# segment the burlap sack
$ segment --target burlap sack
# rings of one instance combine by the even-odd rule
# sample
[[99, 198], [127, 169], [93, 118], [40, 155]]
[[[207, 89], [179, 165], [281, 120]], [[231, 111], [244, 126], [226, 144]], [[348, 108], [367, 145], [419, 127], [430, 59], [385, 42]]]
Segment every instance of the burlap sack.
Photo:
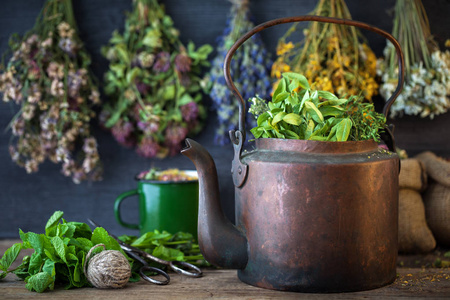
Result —
[[429, 186], [424, 195], [424, 200], [427, 222], [439, 245], [450, 246], [450, 187], [434, 182]]
[[414, 253], [424, 253], [432, 251], [436, 246], [436, 241], [432, 233], [427, 224], [425, 217], [425, 210], [420, 193], [411, 189], [400, 189], [399, 194], [399, 252], [411, 254]]
[[416, 156], [416, 158], [420, 160], [425, 166], [426, 171], [428, 175], [436, 181], [450, 188], [450, 162], [444, 159], [437, 156], [433, 153], [429, 151], [426, 151]]
[[411, 158], [412, 159], [403, 159], [401, 162], [401, 168], [399, 176], [399, 187], [400, 189], [404, 188], [411, 189], [418, 191], [422, 191], [425, 189], [427, 181], [427, 177], [423, 163], [420, 160]]

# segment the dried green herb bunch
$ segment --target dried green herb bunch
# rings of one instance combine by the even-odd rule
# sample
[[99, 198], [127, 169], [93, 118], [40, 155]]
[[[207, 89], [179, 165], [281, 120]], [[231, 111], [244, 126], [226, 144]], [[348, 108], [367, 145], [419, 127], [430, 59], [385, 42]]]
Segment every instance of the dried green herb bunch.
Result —
[[258, 97], [252, 98], [250, 110], [257, 118], [257, 126], [250, 130], [255, 138], [271, 138], [294, 139], [325, 141], [358, 141], [372, 139], [380, 142], [379, 132], [385, 128], [385, 116], [375, 112], [373, 104], [363, 102], [363, 96], [351, 96], [347, 99], [341, 99], [328, 91], [312, 90], [305, 76], [297, 73], [285, 72], [273, 94], [272, 100], [265, 105], [265, 100]]
[[[450, 107], [450, 51], [441, 52], [437, 44], [432, 37], [426, 12], [420, 0], [396, 0], [395, 13], [392, 35], [400, 42], [405, 59], [405, 82], [402, 92], [393, 104], [390, 110], [392, 117], [406, 115], [419, 115], [423, 118], [428, 117], [432, 119], [437, 115], [447, 112]], [[380, 93], [387, 101], [393, 93], [397, 84], [398, 66], [394, 47], [389, 42], [384, 51], [384, 59], [379, 59], [377, 66], [377, 73], [381, 78]]]
[[9, 44], [13, 55], [5, 66], [0, 66], [0, 90], [3, 94], [3, 101], [20, 105], [20, 109], [11, 122], [12, 138], [9, 150], [13, 161], [30, 173], [37, 172], [39, 165], [47, 159], [62, 164], [62, 173], [66, 176], [71, 177], [76, 184], [84, 180], [101, 180], [102, 169], [97, 148], [97, 142], [90, 129], [90, 120], [95, 117], [93, 106], [100, 103], [99, 92], [89, 71], [90, 58], [78, 36], [70, 0], [47, 0], [33, 28], [22, 37], [16, 34], [11, 37]]
[[[373, 96], [378, 93], [378, 85], [376, 81], [376, 56], [370, 48], [359, 30], [352, 26], [345, 26], [336, 24], [316, 22], [310, 22], [308, 28], [303, 30], [304, 39], [297, 43], [295, 34], [301, 34], [300, 23], [294, 24], [279, 41], [277, 47], [277, 58], [272, 67], [272, 78], [278, 79], [273, 86], [276, 86], [281, 77], [281, 73], [290, 71], [304, 74], [316, 89], [332, 92], [340, 97], [344, 97], [361, 93], [367, 101], [371, 101]], [[347, 19], [351, 19], [351, 15], [344, 0], [319, 0], [317, 6], [310, 14], [314, 15]]]
[[205, 110], [201, 103], [202, 98], [200, 82], [201, 66], [208, 66], [207, 56], [213, 50], [208, 44], [196, 49], [192, 41], [185, 47], [179, 39], [179, 33], [170, 17], [166, 15], [163, 7], [159, 5], [157, 0], [135, 0], [133, 4], [133, 11], [127, 15], [123, 34], [114, 32], [107, 46], [103, 47], [102, 52], [109, 61], [109, 69], [105, 75], [105, 92], [111, 100], [105, 105], [100, 118], [103, 125], [110, 130], [117, 141], [123, 146], [135, 148], [139, 155], [150, 158], [178, 154], [185, 137], [199, 132], [202, 127], [202, 120], [205, 115]]
[[[155, 230], [143, 234], [140, 237], [124, 235], [117, 237], [122, 241], [132, 246], [142, 250], [156, 257], [169, 261], [179, 261], [188, 262], [200, 266], [211, 266], [206, 261], [200, 251], [199, 246], [192, 234], [185, 232], [178, 232], [174, 234], [164, 231]], [[133, 266], [133, 271], [137, 272], [141, 266], [136, 260]]]

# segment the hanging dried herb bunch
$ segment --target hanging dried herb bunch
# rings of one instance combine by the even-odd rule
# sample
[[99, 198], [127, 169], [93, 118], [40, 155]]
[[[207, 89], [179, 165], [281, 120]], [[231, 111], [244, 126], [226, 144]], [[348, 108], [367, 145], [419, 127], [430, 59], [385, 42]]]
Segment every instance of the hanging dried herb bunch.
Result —
[[[432, 119], [437, 115], [447, 112], [450, 107], [450, 51], [441, 52], [437, 44], [432, 37], [426, 12], [420, 0], [396, 0], [395, 13], [392, 35], [400, 42], [405, 58], [405, 83], [402, 92], [391, 107], [391, 117], [406, 115], [419, 115], [423, 118], [428, 116]], [[397, 81], [398, 68], [396, 62], [396, 56], [394, 47], [389, 43], [384, 50], [384, 59], [380, 59], [377, 66], [377, 70], [382, 80], [379, 93], [387, 100], [395, 89]]]
[[[238, 111], [238, 104], [228, 88], [223, 73], [223, 65], [226, 54], [232, 45], [244, 34], [254, 27], [250, 17], [248, 0], [230, 0], [232, 5], [226, 27], [222, 35], [218, 38], [217, 54], [212, 63], [212, 67], [209, 75], [210, 89], [210, 95], [213, 101], [213, 108], [217, 113], [217, 127], [215, 137], [215, 143], [222, 145], [229, 142], [228, 131], [234, 129], [238, 123], [239, 114]], [[236, 87], [241, 91], [244, 99], [248, 99], [256, 95], [263, 97], [269, 96], [271, 87], [270, 74], [270, 69], [272, 62], [270, 55], [263, 44], [260, 35], [257, 34], [243, 44], [236, 52], [231, 62], [230, 71], [232, 76], [238, 79], [235, 83]], [[249, 127], [255, 126], [256, 120], [250, 116], [246, 118]]]
[[[277, 51], [277, 58], [272, 67], [271, 77], [279, 80], [282, 73], [290, 71], [304, 74], [309, 79], [311, 84], [318, 90], [328, 91], [342, 97], [359, 93], [369, 102], [378, 91], [378, 85], [375, 79], [376, 75], [376, 57], [365, 41], [359, 30], [355, 27], [328, 23], [311, 22], [307, 28], [303, 31], [304, 39], [297, 43], [291, 35], [300, 31], [299, 23], [295, 23], [278, 42]], [[311, 14], [315, 15], [348, 19], [352, 18], [344, 0], [320, 0]], [[274, 87], [279, 83], [275, 82]]]
[[73, 13], [71, 0], [47, 0], [33, 28], [22, 37], [16, 34], [11, 37], [9, 44], [13, 55], [5, 65], [0, 68], [0, 90], [3, 94], [3, 101], [20, 105], [20, 109], [11, 122], [12, 138], [9, 150], [13, 161], [30, 173], [37, 172], [39, 165], [47, 159], [62, 164], [62, 173], [66, 176], [71, 177], [76, 184], [84, 180], [100, 180], [102, 170], [97, 149], [96, 139], [92, 136], [89, 122], [95, 115], [92, 107], [100, 102], [98, 90], [88, 69], [91, 61], [78, 35]]
[[185, 48], [179, 38], [179, 32], [174, 26], [173, 22], [156, 0], [134, 0], [133, 11], [127, 15], [123, 34], [114, 32], [107, 46], [103, 47], [102, 52], [110, 62], [109, 69], [105, 75], [105, 93], [110, 97], [110, 102], [106, 104], [101, 115], [101, 123], [111, 131], [116, 140], [123, 146], [134, 147], [139, 155], [150, 158], [178, 154], [185, 136], [197, 133], [201, 130], [205, 111], [201, 103], [202, 98], [200, 82], [201, 66], [208, 66], [207, 56], [213, 50], [208, 44], [196, 49], [192, 41]]

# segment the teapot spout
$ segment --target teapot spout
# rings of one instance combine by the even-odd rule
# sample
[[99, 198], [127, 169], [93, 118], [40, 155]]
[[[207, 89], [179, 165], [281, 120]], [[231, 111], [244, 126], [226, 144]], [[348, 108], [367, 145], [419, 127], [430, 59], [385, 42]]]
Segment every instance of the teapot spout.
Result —
[[218, 178], [215, 164], [210, 154], [198, 143], [190, 139], [186, 139], [187, 147], [180, 152], [189, 158], [194, 164], [198, 172], [199, 188], [199, 205], [198, 228], [198, 239], [201, 252], [207, 261], [214, 265], [225, 268], [238, 269], [242, 269], [246, 266], [248, 257], [247, 248], [247, 240], [241, 231], [234, 226], [225, 216], [221, 208], [219, 191]]

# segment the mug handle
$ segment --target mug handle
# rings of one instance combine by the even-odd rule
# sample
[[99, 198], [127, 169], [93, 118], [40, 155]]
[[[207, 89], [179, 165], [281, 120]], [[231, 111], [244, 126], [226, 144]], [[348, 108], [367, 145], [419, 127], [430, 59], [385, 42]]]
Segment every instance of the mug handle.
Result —
[[121, 217], [120, 210], [120, 206], [122, 201], [126, 198], [134, 195], [138, 195], [139, 193], [137, 189], [132, 189], [134, 190], [127, 191], [121, 194], [116, 198], [114, 206], [114, 211], [115, 217], [117, 221], [121, 226], [132, 229], [140, 229], [140, 226], [137, 224], [132, 224], [124, 222]]

